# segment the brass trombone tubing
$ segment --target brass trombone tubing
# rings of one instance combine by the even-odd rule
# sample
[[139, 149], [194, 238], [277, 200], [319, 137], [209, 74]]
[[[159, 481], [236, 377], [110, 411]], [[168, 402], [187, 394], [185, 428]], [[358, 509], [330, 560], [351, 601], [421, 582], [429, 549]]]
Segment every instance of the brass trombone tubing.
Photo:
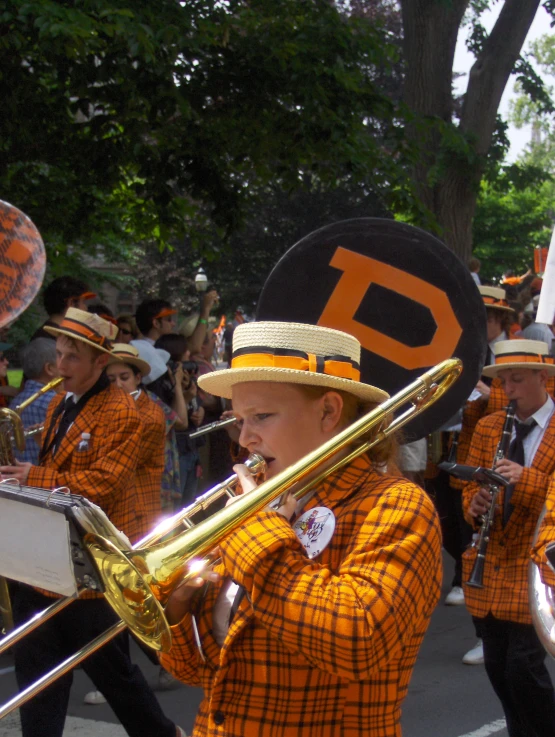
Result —
[[[300, 483], [294, 490], [295, 496], [299, 496], [331, 473], [345, 465], [407, 423], [413, 416], [443, 396], [462, 371], [462, 363], [457, 359], [448, 359], [434, 367], [392, 398], [383, 403], [321, 447], [239, 499], [233, 505], [218, 512], [210, 519], [183, 533], [169, 543], [140, 549], [147, 539], [160, 540], [171, 530], [170, 526], [162, 523], [128, 553], [129, 566], [133, 567], [132, 559], [136, 554], [138, 562], [145, 563], [147, 570], [161, 570], [178, 558], [178, 564], [167, 581], [153, 582], [161, 601], [165, 603], [177, 578], [181, 581], [187, 578], [183, 563], [182, 538], [186, 536], [188, 545], [192, 536], [193, 542], [189, 547], [195, 549], [196, 559], [212, 550], [217, 543], [214, 539], [214, 518], [218, 517], [220, 540], [239, 524], [275, 499], [284, 491], [284, 478], [290, 487]], [[0, 708], [0, 720], [5, 716], [108, 642], [128, 626], [121, 620], [79, 651]], [[303, 479], [320, 465], [331, 459], [349, 442], [353, 442], [379, 423], [383, 426], [389, 415], [409, 401], [414, 405], [384, 428], [382, 426], [372, 440], [364, 443], [303, 484]], [[125, 560], [125, 551], [115, 550], [116, 554]], [[197, 562], [190, 556], [185, 565]], [[185, 510], [170, 519], [180, 518]], [[102, 553], [110, 554], [110, 545]], [[443, 378], [441, 385], [435, 383]]]
[[71, 670], [90, 655], [94, 653], [119, 634], [126, 629], [126, 624], [121, 620], [90, 642], [87, 646], [68, 658], [29, 686], [0, 707], [0, 720], [25, 703], [56, 680]]

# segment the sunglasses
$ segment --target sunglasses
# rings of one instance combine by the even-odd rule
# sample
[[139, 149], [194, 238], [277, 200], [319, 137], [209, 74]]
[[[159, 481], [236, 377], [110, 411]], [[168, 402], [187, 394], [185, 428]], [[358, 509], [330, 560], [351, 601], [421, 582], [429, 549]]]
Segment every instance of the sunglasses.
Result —
[[132, 335], [132, 331], [127, 329], [123, 328], [120, 327], [119, 329], [122, 334], [125, 335]]

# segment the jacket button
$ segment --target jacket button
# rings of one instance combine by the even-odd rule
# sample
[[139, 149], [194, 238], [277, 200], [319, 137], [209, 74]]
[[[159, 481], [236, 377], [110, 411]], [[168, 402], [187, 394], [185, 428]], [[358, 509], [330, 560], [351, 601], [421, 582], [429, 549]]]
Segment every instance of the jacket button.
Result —
[[219, 710], [218, 710], [214, 712], [213, 717], [214, 723], [219, 726], [223, 724], [225, 719], [225, 716], [223, 712]]

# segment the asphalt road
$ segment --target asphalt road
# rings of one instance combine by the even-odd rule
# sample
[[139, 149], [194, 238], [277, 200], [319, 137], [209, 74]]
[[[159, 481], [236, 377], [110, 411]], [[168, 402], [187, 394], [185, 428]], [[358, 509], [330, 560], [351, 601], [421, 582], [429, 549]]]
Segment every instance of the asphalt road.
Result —
[[[464, 666], [461, 661], [462, 655], [476, 643], [470, 618], [464, 607], [447, 607], [440, 604], [436, 610], [429, 630], [418, 658], [407, 698], [404, 703], [402, 720], [404, 737], [507, 737], [502, 711], [491, 688], [483, 666]], [[107, 705], [88, 706], [83, 703], [84, 694], [92, 689], [92, 684], [80, 669], [75, 675], [64, 737], [125, 737], [125, 733]], [[175, 690], [157, 693], [166, 714], [187, 731], [191, 730], [197, 706], [201, 697], [201, 690], [180, 686]], [[0, 699], [3, 704], [15, 691], [15, 680], [9, 655], [0, 659]], [[20, 737], [20, 731], [17, 714], [12, 714], [0, 722], [0, 737]], [[137, 648], [136, 658], [151, 683], [156, 684], [158, 671]], [[445, 581], [450, 581], [452, 566], [446, 558]], [[550, 661], [549, 667], [555, 681], [555, 662]], [[446, 582], [444, 586], [444, 595], [450, 589]]]

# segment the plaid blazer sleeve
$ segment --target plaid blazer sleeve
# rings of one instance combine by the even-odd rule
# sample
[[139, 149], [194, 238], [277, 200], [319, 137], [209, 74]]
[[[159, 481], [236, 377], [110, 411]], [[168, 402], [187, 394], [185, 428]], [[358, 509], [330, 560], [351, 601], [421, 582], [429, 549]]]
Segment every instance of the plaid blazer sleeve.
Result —
[[[466, 459], [466, 464], [473, 466], [491, 467], [495, 453], [495, 443], [491, 437], [491, 418], [487, 417], [477, 423]], [[464, 515], [467, 522], [475, 527], [479, 524], [476, 519], [469, 514], [468, 510], [473, 497], [481, 487], [480, 483], [472, 481], [473, 482], [463, 482], [462, 502]]]
[[[133, 483], [139, 451], [142, 425], [139, 415], [130, 401], [112, 402], [96, 410], [102, 412], [101, 432], [103, 445], [98, 450], [80, 454], [73, 452], [68, 466], [61, 469], [46, 466], [32, 466], [28, 478], [28, 484], [44, 488], [69, 487], [74, 494], [81, 494], [105, 509], [111, 499], [127, 489]], [[52, 410], [53, 401], [49, 408], [49, 414]]]
[[430, 614], [438, 599], [436, 575], [440, 564], [440, 538], [435, 510], [428, 497], [410, 483], [399, 480], [382, 493], [357, 532], [337, 572], [333, 574], [328, 567], [307, 558], [289, 523], [276, 512], [262, 511], [225, 539], [220, 547], [224, 567], [233, 580], [246, 588], [257, 620], [292, 653], [303, 653], [314, 667], [352, 681], [365, 679], [401, 651], [417, 624]]

